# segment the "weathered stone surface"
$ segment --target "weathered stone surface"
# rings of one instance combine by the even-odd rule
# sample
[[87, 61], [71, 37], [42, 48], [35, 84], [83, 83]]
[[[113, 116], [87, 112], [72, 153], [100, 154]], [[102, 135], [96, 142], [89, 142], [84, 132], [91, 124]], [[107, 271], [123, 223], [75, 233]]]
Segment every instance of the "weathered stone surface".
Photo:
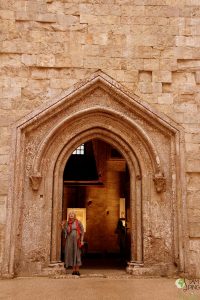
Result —
[[[126, 153], [132, 152], [131, 146], [134, 139], [134, 150], [143, 162], [143, 170], [146, 174], [143, 179], [140, 173], [140, 169], [135, 160], [135, 180], [147, 180], [145, 186], [137, 185], [137, 201], [141, 201], [139, 195], [144, 187], [150, 198], [155, 200], [150, 205], [154, 213], [150, 220], [148, 202], [144, 199], [144, 205], [143, 212], [138, 211], [133, 219], [128, 222], [133, 222], [133, 228], [134, 235], [137, 240], [137, 249], [131, 247], [132, 255], [141, 260], [143, 250], [145, 263], [151, 265], [164, 262], [172, 263], [172, 255], [169, 251], [175, 243], [172, 239], [172, 229], [170, 221], [172, 217], [171, 203], [164, 200], [173, 188], [171, 184], [173, 178], [170, 167], [173, 165], [171, 151], [175, 145], [170, 137], [168, 125], [164, 126], [156, 120], [157, 126], [149, 119], [148, 114], [153, 115], [153, 109], [141, 102], [137, 96], [133, 96], [110, 77], [99, 71], [89, 78], [70, 88], [64, 98], [60, 97], [58, 112], [53, 110], [51, 115], [51, 105], [45, 109], [45, 113], [48, 117], [44, 123], [38, 114], [26, 121], [31, 122], [23, 131], [25, 135], [25, 143], [19, 138], [23, 143], [19, 148], [25, 149], [24, 156], [16, 149], [25, 167], [25, 173], [18, 170], [22, 167], [21, 162], [16, 166], [15, 173], [19, 172], [23, 178], [25, 185], [14, 184], [17, 193], [33, 202], [26, 201], [23, 208], [24, 220], [20, 234], [21, 254], [24, 258], [23, 263], [19, 260], [18, 267], [15, 271], [19, 274], [27, 274], [33, 272], [41, 272], [42, 268], [46, 266], [49, 259], [49, 253], [51, 253], [51, 260], [55, 261], [59, 259], [60, 245], [60, 232], [58, 226], [58, 208], [61, 203], [57, 200], [61, 198], [60, 190], [54, 186], [53, 190], [59, 196], [54, 199], [53, 217], [53, 227], [52, 239], [50, 235], [44, 238], [41, 220], [44, 208], [49, 221], [52, 205], [48, 202], [45, 206], [46, 198], [53, 199], [51, 194], [53, 188], [47, 189], [51, 180], [51, 168], [55, 168], [55, 159], [62, 149], [71, 153], [74, 148], [74, 141], [69, 150], [65, 147], [70, 145], [71, 137], [83, 135], [82, 140], [88, 131], [95, 131], [89, 138], [105, 135], [108, 142], [117, 143], [110, 136], [110, 134], [124, 135], [124, 140], [118, 139], [120, 150], [125, 156], [128, 164], [132, 161]], [[101, 204], [99, 208], [107, 217], [107, 226], [111, 233], [107, 238], [107, 247], [115, 244], [117, 240], [112, 237], [116, 223], [112, 215], [116, 208], [116, 204], [112, 204], [115, 199], [114, 195], [119, 197], [116, 187], [119, 177], [115, 175], [111, 176], [112, 172], [121, 172], [125, 170], [125, 162], [116, 162], [113, 166], [113, 161], [108, 164], [109, 171], [106, 175], [108, 187], [105, 193], [110, 200]], [[53, 131], [62, 123], [64, 126], [51, 142], [47, 140], [49, 133]], [[31, 80], [30, 88], [40, 89], [40, 81], [48, 85], [48, 80]], [[145, 225], [143, 229], [144, 242], [142, 247], [141, 241], [141, 212], [143, 215]], [[94, 110], [94, 115], [89, 113], [83, 118], [78, 116], [88, 108]], [[75, 114], [76, 120], [64, 122], [67, 110], [69, 116]], [[163, 220], [156, 218], [161, 214], [165, 214], [166, 223], [164, 225], [165, 230], [163, 232]], [[82, 94], [81, 102], [77, 103], [73, 100], [77, 93]], [[109, 107], [112, 107], [113, 120], [111, 126], [109, 115]], [[92, 244], [96, 252], [99, 248], [95, 242], [95, 235]], [[97, 188], [98, 197], [90, 194], [93, 199], [99, 199], [100, 190]], [[45, 221], [44, 225], [49, 233], [49, 222]], [[46, 149], [44, 158], [41, 157], [44, 146]], [[68, 154], [62, 154], [63, 158], [59, 160], [60, 164]], [[28, 236], [32, 236], [32, 243], [28, 243]], [[162, 197], [165, 205], [155, 205], [160, 203]], [[115, 117], [116, 112], [120, 113], [120, 119]], [[156, 252], [159, 247], [160, 254], [158, 259]], [[43, 239], [41, 240], [37, 232], [41, 232]], [[175, 124], [170, 130], [172, 137]], [[149, 146], [143, 147], [144, 139]], [[171, 121], [163, 119], [164, 125]], [[154, 186], [154, 189], [147, 188], [150, 184]], [[147, 152], [147, 147], [151, 153], [151, 158]], [[161, 162], [165, 160], [169, 162], [165, 165]], [[139, 130], [140, 138], [135, 134]], [[148, 170], [152, 176], [147, 175], [146, 170]], [[16, 244], [16, 253], [20, 250]], [[24, 192], [19, 192], [24, 185]], [[126, 97], [129, 98], [128, 107]], [[62, 180], [61, 176], [55, 180]], [[109, 134], [106, 133], [109, 125]], [[88, 227], [91, 219], [88, 218]], [[137, 122], [134, 118], [138, 115]], [[131, 122], [137, 127], [132, 127]], [[27, 181], [27, 175], [31, 180]], [[119, 99], [114, 96], [118, 94]], [[177, 157], [173, 155], [173, 160]], [[132, 167], [129, 172], [133, 172]], [[101, 102], [101, 108], [98, 107]], [[131, 121], [129, 126], [129, 117]], [[106, 115], [103, 110], [107, 111]], [[34, 231], [32, 225], [34, 223]]]
[[[199, 104], [200, 100], [200, 5], [198, 0], [151, 0], [81, 1], [44, 0], [32, 1], [0, 1], [0, 114], [0, 195], [6, 199], [9, 192], [8, 170], [12, 170], [13, 166], [8, 164], [13, 156], [10, 129], [14, 122], [62, 93], [71, 86], [90, 75], [98, 69], [102, 69], [106, 73], [131, 91], [137, 93], [143, 101], [147, 102], [156, 108], [158, 112], [163, 113], [182, 126], [184, 132], [180, 142], [186, 141], [184, 148], [185, 156], [179, 167], [187, 181], [183, 185], [187, 193], [186, 201], [189, 206], [187, 213], [189, 217], [189, 226], [184, 225], [186, 235], [197, 238], [196, 243], [191, 239], [192, 247], [185, 244], [188, 261], [192, 260], [186, 268], [190, 274], [197, 274], [200, 265], [198, 260], [199, 250], [193, 247], [199, 247], [199, 224], [197, 212], [200, 207], [198, 199], [200, 183], [200, 162], [199, 158], [200, 150], [200, 108]], [[5, 229], [5, 218], [7, 204], [2, 204], [1, 215], [0, 260], [3, 254], [3, 233]], [[163, 241], [152, 238], [152, 241], [164, 247]], [[167, 164], [165, 154], [161, 160]], [[158, 120], [156, 112], [152, 119]], [[166, 189], [170, 182], [166, 178]], [[181, 204], [185, 207], [183, 195]], [[98, 106], [103, 102], [100, 98]]]

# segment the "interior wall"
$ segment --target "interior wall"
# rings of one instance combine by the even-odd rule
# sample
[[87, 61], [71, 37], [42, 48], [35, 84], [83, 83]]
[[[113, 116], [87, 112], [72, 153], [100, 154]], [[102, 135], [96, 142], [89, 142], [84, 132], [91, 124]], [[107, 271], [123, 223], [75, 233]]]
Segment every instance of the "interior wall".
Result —
[[125, 169], [125, 160], [117, 159], [109, 159], [109, 152], [110, 146], [101, 141], [95, 141], [94, 143], [95, 155], [98, 169], [101, 174], [101, 180], [104, 185], [96, 186], [68, 186], [64, 185], [63, 204], [63, 217], [65, 220], [67, 207], [80, 208], [86, 208], [86, 220], [87, 226], [84, 240], [88, 243], [88, 252], [95, 253], [112, 253], [119, 252], [118, 242], [118, 238], [115, 232], [120, 215], [120, 198], [122, 194], [122, 188], [121, 183], [123, 178], [122, 174]]

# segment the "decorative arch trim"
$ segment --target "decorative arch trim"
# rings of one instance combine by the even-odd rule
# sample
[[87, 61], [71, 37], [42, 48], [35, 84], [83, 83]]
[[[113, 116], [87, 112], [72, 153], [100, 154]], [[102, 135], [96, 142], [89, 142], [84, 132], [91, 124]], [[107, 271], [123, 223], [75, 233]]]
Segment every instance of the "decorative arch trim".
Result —
[[[155, 147], [148, 135], [135, 121], [127, 117], [122, 116], [116, 111], [106, 108], [98, 107], [94, 107], [80, 111], [64, 119], [52, 129], [41, 143], [39, 147], [37, 156], [35, 157], [32, 170], [32, 174], [30, 176], [31, 183], [34, 190], [39, 189], [39, 185], [41, 176], [41, 166], [42, 158], [51, 140], [59, 131], [62, 127], [67, 126], [67, 123], [74, 122], [78, 119], [84, 117], [87, 123], [87, 119], [93, 114], [99, 113], [103, 116], [107, 116], [116, 120], [121, 124], [125, 124], [129, 125], [136, 133], [140, 138], [143, 142], [151, 157], [154, 170], [155, 174], [154, 175], [154, 181], [158, 192], [162, 192], [165, 188], [165, 183], [166, 179], [164, 176], [163, 170], [159, 156]], [[102, 128], [104, 127], [102, 121]], [[35, 180], [32, 179], [35, 178]]]

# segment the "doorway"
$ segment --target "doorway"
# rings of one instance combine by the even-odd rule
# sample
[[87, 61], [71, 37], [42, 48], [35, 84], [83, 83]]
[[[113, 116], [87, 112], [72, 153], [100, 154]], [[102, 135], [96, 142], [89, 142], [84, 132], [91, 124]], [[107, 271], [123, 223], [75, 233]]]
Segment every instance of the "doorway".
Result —
[[[85, 229], [84, 246], [82, 252], [83, 268], [124, 268], [131, 257], [131, 250], [130, 195], [130, 180], [129, 171], [124, 157], [116, 148], [104, 141], [99, 139], [93, 139], [80, 145], [73, 151], [66, 164], [63, 176], [63, 190], [62, 219], [65, 220], [70, 210], [75, 210], [78, 218], [82, 221]], [[64, 250], [65, 240], [62, 234], [61, 241], [61, 260], [64, 261]]]
[[[7, 205], [6, 236], [12, 237], [5, 240], [5, 249], [2, 272], [9, 275], [42, 274], [43, 270], [51, 263], [59, 263], [61, 256], [61, 222], [64, 202], [63, 197], [63, 175], [66, 163], [74, 150], [79, 146], [89, 141], [96, 139], [102, 140], [121, 152], [128, 166], [130, 179], [131, 233], [131, 261], [144, 262], [145, 266], [164, 266], [176, 264], [181, 271], [185, 269], [185, 249], [187, 249], [187, 238], [184, 233], [187, 228], [185, 193], [185, 177], [182, 171], [185, 165], [184, 154], [185, 149], [183, 135], [183, 129], [165, 115], [160, 113], [133, 94], [103, 72], [97, 71], [85, 80], [73, 86], [60, 98], [51, 101], [13, 125], [13, 145], [11, 165], [11, 179]], [[104, 183], [103, 168], [106, 161], [106, 166], [113, 163], [111, 159], [107, 161], [102, 159], [104, 165], [99, 164], [97, 169], [100, 174], [97, 179]], [[88, 212], [94, 203], [95, 190], [88, 200], [93, 203], [86, 207], [88, 220], [90, 220]], [[104, 207], [108, 214], [104, 226], [111, 215], [111, 207]], [[101, 204], [104, 205], [111, 195], [105, 194]], [[96, 188], [99, 192], [103, 189], [99, 184]], [[115, 183], [113, 189], [119, 186]]]

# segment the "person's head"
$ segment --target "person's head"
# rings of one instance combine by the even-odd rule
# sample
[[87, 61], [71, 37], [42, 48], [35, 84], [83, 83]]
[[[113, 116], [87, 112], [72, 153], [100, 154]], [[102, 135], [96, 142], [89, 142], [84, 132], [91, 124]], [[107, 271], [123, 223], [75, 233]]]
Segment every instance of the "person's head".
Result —
[[68, 215], [68, 219], [71, 220], [75, 220], [76, 218], [76, 213], [74, 211], [70, 211]]
[[119, 218], [117, 226], [119, 228], [123, 227], [122, 219], [121, 221]]

